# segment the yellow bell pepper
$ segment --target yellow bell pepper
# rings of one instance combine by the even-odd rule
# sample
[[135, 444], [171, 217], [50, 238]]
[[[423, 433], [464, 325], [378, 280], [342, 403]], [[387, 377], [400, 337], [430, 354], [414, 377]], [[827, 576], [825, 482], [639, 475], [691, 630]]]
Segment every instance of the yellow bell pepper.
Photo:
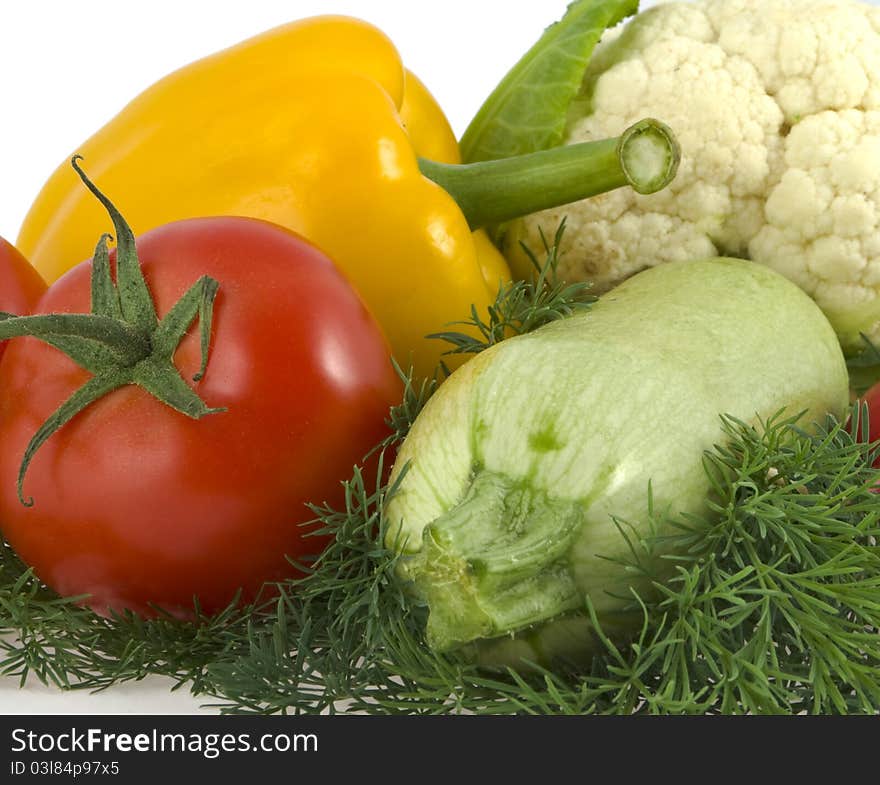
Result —
[[[78, 149], [93, 180], [121, 207], [136, 235], [173, 220], [209, 215], [242, 215], [267, 220], [296, 231], [326, 251], [354, 285], [384, 329], [398, 363], [430, 376], [445, 346], [425, 336], [469, 315], [472, 304], [484, 311], [510, 273], [502, 256], [477, 226], [537, 209], [532, 198], [486, 210], [493, 203], [484, 171], [460, 165], [457, 143], [444, 115], [421, 82], [405, 69], [390, 39], [369, 24], [345, 17], [317, 17], [279, 27], [183, 68], [147, 89]], [[49, 282], [91, 255], [97, 239], [106, 229], [106, 217], [66, 162], [49, 178], [26, 218], [17, 244]], [[527, 187], [540, 208], [561, 203], [560, 197], [547, 197], [549, 170]], [[470, 220], [450, 193], [429, 177], [461, 190], [481, 212], [479, 221]], [[581, 197], [597, 192], [581, 186]]]

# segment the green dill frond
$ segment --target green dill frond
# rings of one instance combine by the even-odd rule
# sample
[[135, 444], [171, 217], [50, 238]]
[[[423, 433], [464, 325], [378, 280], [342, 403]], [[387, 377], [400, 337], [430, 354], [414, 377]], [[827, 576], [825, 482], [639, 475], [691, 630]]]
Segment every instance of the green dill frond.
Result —
[[557, 273], [562, 238], [565, 230], [564, 219], [556, 231], [553, 242], [549, 244], [542, 231], [541, 238], [545, 259], [541, 262], [529, 246], [520, 244], [535, 271], [530, 281], [519, 280], [500, 285], [494, 304], [489, 306], [485, 317], [472, 305], [470, 318], [452, 324], [471, 328], [467, 331], [448, 331], [432, 334], [427, 337], [445, 341], [453, 346], [445, 354], [476, 354], [510, 337], [530, 332], [548, 323], [589, 308], [598, 299], [589, 293], [592, 285], [586, 282], [568, 284], [558, 280]]
[[[671, 564], [673, 577], [657, 584], [657, 596], [650, 600], [633, 597], [644, 618], [640, 633], [631, 641], [609, 639], [589, 603], [587, 609], [604, 645], [588, 671], [562, 674], [536, 668], [524, 673], [483, 671], [462, 657], [433, 654], [424, 641], [424, 613], [396, 577], [394, 550], [384, 547], [383, 503], [392, 492], [368, 495], [359, 476], [352, 479], [346, 511], [319, 510], [319, 517], [338, 539], [314, 574], [287, 596], [289, 621], [297, 612], [310, 621], [304, 633], [288, 621], [285, 638], [259, 641], [243, 658], [211, 669], [224, 712], [349, 710], [377, 714], [413, 713], [656, 714], [753, 713], [875, 713], [880, 707], [880, 509], [874, 489], [880, 477], [872, 465], [878, 449], [855, 438], [854, 431], [832, 421], [813, 434], [803, 430], [798, 418], [775, 418], [757, 427], [725, 419], [726, 443], [706, 455], [705, 467], [715, 486], [711, 518], [679, 520], [673, 544], [665, 537], [661, 549]], [[650, 562], [656, 541], [632, 541], [633, 563]]]
[[242, 635], [249, 620], [259, 613], [259, 605], [242, 607], [237, 601], [221, 612], [209, 617], [197, 611], [194, 621], [179, 620], [166, 615], [153, 619], [146, 619], [129, 613], [108, 617], [101, 616], [78, 604], [78, 598], [61, 598], [42, 584], [18, 559], [7, 545], [0, 546], [0, 675], [15, 678], [23, 685], [31, 676], [44, 683], [67, 689], [102, 689], [121, 682], [140, 679], [152, 673], [167, 676], [199, 693], [205, 686], [203, 669], [224, 653], [228, 645]]
[[[401, 403], [391, 408], [388, 419], [390, 434], [373, 452], [384, 450], [403, 441], [416, 417], [436, 389], [439, 382], [438, 378], [415, 380], [412, 367], [408, 373], [403, 371], [396, 361], [391, 358], [395, 370], [403, 384]], [[437, 373], [443, 372], [442, 367]]]

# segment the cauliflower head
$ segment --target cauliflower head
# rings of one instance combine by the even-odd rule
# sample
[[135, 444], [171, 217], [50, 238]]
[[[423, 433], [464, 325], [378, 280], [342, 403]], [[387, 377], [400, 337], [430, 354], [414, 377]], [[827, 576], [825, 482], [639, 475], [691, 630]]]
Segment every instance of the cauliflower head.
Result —
[[567, 225], [558, 272], [565, 280], [591, 280], [598, 292], [606, 291], [638, 271], [665, 262], [720, 255], [744, 257], [767, 264], [798, 284], [817, 301], [846, 343], [857, 343], [859, 332], [880, 341], [880, 10], [853, 0], [704, 0], [693, 3], [674, 2], [652, 7], [603, 39], [585, 76], [581, 93], [570, 111], [565, 143], [616, 136], [640, 117], [653, 116], [669, 124], [682, 144], [682, 161], [677, 177], [667, 190], [645, 197], [626, 188], [524, 218], [508, 227], [503, 244], [516, 272], [525, 274], [527, 262], [518, 242], [540, 249], [542, 235], [551, 238], [563, 216]]

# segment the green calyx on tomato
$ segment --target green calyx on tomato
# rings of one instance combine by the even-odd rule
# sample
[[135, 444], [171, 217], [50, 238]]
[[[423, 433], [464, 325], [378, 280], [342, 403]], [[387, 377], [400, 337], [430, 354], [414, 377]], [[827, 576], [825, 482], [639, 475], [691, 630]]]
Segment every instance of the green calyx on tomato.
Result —
[[78, 164], [82, 156], [74, 156], [70, 163], [83, 182], [105, 207], [113, 223], [117, 239], [116, 281], [111, 274], [107, 233], [99, 239], [91, 265], [91, 313], [56, 313], [28, 316], [0, 313], [0, 340], [24, 336], [35, 337], [59, 350], [91, 374], [92, 378], [69, 397], [38, 429], [27, 446], [18, 472], [17, 489], [19, 501], [29, 508], [34, 500], [23, 496], [24, 477], [36, 451], [56, 432], [80, 412], [112, 391], [129, 384], [138, 385], [164, 404], [194, 420], [226, 409], [209, 407], [185, 381], [171, 360], [176, 349], [194, 321], [200, 320], [201, 366], [192, 379], [198, 382], [204, 375], [209, 354], [213, 305], [219, 286], [216, 280], [206, 275], [200, 276], [160, 321], [139, 263], [133, 232], [115, 206], [89, 179]]

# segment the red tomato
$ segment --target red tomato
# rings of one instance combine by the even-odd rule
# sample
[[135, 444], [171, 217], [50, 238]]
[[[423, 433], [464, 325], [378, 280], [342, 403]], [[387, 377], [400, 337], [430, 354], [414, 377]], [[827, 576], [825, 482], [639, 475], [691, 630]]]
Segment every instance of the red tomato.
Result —
[[[46, 284], [37, 272], [16, 248], [0, 237], [0, 311], [20, 315], [31, 313], [37, 302], [46, 290]], [[6, 342], [0, 342], [0, 357], [5, 349]]]
[[[862, 402], [866, 404], [868, 408], [869, 426], [869, 441], [872, 443], [880, 439], [880, 382], [871, 387], [862, 397]], [[880, 465], [880, 459], [877, 464]]]
[[[59, 430], [37, 452], [25, 478], [24, 491], [35, 503], [28, 509], [16, 497], [16, 477], [25, 447], [39, 425], [91, 376], [61, 353], [31, 337], [11, 341], [0, 369], [0, 522], [8, 542], [47, 584], [63, 595], [90, 594], [87, 604], [101, 612], [126, 608], [149, 615], [151, 603], [184, 617], [191, 613], [194, 594], [208, 613], [226, 606], [240, 587], [248, 599], [266, 583], [293, 573], [286, 556], [297, 559], [323, 545], [300, 525], [313, 517], [306, 503], [341, 502], [341, 483], [369, 450], [386, 436], [388, 408], [400, 400], [401, 388], [383, 334], [350, 286], [326, 256], [295, 234], [266, 222], [242, 218], [208, 218], [169, 223], [142, 236], [137, 244], [143, 272], [160, 318], [203, 273], [219, 281], [207, 373], [193, 388], [208, 406], [228, 409], [194, 421], [169, 408], [136, 386], [121, 387], [90, 406]], [[37, 312], [89, 312], [91, 264], [83, 263], [54, 283], [38, 305]], [[199, 330], [191, 328], [174, 354], [174, 363], [188, 382], [200, 367]]]

